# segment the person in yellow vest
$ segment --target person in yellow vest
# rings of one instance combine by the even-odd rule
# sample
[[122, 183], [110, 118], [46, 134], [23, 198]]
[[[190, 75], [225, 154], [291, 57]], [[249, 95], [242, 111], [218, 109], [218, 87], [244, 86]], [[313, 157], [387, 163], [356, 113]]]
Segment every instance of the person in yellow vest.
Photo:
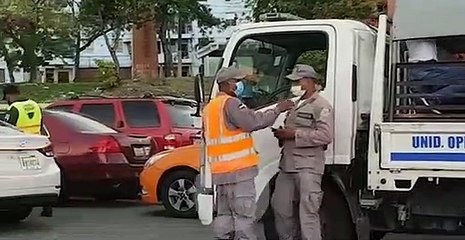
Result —
[[[32, 134], [39, 134], [46, 135], [43, 128], [42, 111], [39, 105], [35, 101], [28, 99], [19, 99], [20, 92], [17, 86], [9, 84], [3, 87], [3, 100], [7, 102], [9, 106], [4, 118], [5, 121], [15, 126], [20, 129], [25, 133]], [[44, 206], [41, 215], [46, 217], [50, 217], [54, 214], [51, 206]]]
[[254, 148], [251, 132], [272, 126], [276, 119], [281, 113], [291, 109], [295, 104], [291, 101], [285, 101], [278, 104], [275, 108], [262, 112], [257, 112], [248, 108], [237, 98], [241, 93], [236, 85], [247, 76], [235, 67], [222, 68], [218, 73], [216, 80], [219, 86], [220, 93], [204, 107], [203, 114], [204, 131], [206, 146], [206, 156], [211, 166], [212, 179], [217, 188], [216, 215], [213, 223], [213, 227], [216, 239], [256, 239], [255, 227], [256, 193], [254, 179], [258, 174], [259, 157]]

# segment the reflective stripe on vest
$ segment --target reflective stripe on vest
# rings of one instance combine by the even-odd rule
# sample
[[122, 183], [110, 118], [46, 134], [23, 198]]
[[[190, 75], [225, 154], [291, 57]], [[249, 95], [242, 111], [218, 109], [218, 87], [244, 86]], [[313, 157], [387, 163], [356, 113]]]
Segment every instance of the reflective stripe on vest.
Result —
[[[14, 102], [9, 108], [15, 107], [18, 111], [18, 119], [16, 125], [19, 129], [26, 133], [33, 134], [40, 134], [41, 130], [42, 115], [41, 113], [40, 106], [35, 102], [31, 100], [24, 101]], [[29, 113], [33, 115], [31, 119], [29, 116]]]
[[226, 101], [231, 97], [224, 95], [219, 95], [206, 106], [203, 113], [203, 117], [205, 132], [205, 139], [207, 150], [207, 155], [206, 156], [211, 165], [211, 169], [213, 174], [231, 173], [243, 169], [258, 165], [259, 158], [253, 147], [253, 142], [251, 134], [240, 129], [233, 130], [229, 130], [224, 119], [224, 110]]

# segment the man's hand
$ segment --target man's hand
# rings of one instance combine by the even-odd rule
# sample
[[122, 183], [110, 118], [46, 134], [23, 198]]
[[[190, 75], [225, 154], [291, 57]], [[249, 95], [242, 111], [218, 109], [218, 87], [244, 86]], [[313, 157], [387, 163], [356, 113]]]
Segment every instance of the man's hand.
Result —
[[258, 76], [256, 75], [248, 75], [243, 79], [246, 81], [250, 84], [254, 85], [258, 83]]
[[283, 112], [287, 111], [291, 109], [295, 106], [295, 103], [294, 102], [290, 100], [286, 100], [286, 101], [281, 102], [275, 107], [280, 111], [278, 112]]
[[296, 130], [291, 128], [281, 128], [274, 131], [274, 136], [280, 140], [285, 140], [294, 139], [295, 137]]

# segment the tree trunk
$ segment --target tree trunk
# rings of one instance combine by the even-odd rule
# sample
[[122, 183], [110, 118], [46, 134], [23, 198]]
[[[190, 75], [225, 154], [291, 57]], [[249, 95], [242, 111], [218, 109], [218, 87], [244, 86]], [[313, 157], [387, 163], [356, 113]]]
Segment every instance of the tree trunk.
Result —
[[160, 27], [159, 34], [160, 40], [162, 44], [162, 48], [164, 56], [164, 73], [165, 77], [171, 77], [172, 75], [173, 66], [172, 55], [169, 45], [170, 44], [167, 40], [167, 38], [166, 34], [168, 30], [168, 20], [166, 19], [161, 22]]
[[38, 67], [36, 63], [35, 62], [31, 64], [30, 69], [30, 77], [29, 82], [33, 83], [36, 82], [37, 82], [38, 78], [37, 80], [38, 75], [37, 73]]
[[79, 73], [81, 45], [81, 26], [80, 22], [79, 17], [76, 11], [76, 6], [79, 10], [80, 8], [80, 2], [78, 2], [74, 0], [68, 0], [67, 2], [69, 7], [71, 8], [71, 11], [75, 25], [76, 31], [75, 53], [74, 57], [73, 76], [72, 82], [75, 82], [78, 78], [79, 80]]
[[[109, 51], [113, 61], [115, 65], [116, 71], [119, 77], [120, 71], [120, 66], [119, 61], [116, 54], [115, 48], [113, 47], [107, 34], [102, 35], [104, 36], [105, 42], [107, 47]], [[118, 41], [119, 37], [116, 37], [116, 41]]]
[[0, 40], [3, 45], [4, 46], [0, 46], [0, 56], [3, 56], [4, 60], [6, 63], [10, 81], [11, 83], [15, 83], [14, 70], [16, 66], [14, 65], [12, 57], [4, 43], [2, 39], [0, 39]]
[[81, 37], [80, 30], [79, 32], [76, 39], [74, 62], [73, 71], [73, 80], [71, 81], [75, 82], [80, 77], [79, 75], [80, 57], [80, 53]]
[[[7, 66], [9, 77], [10, 79], [10, 83], [15, 83], [15, 78], [14, 74], [15, 66], [10, 62], [12, 61], [6, 60]], [[6, 59], [6, 57], [4, 58]]]
[[182, 77], [182, 26], [182, 19], [180, 15], [178, 15], [178, 23], [177, 21], [178, 29], [177, 27], [178, 43], [177, 53], [178, 57], [177, 70], [177, 77]]

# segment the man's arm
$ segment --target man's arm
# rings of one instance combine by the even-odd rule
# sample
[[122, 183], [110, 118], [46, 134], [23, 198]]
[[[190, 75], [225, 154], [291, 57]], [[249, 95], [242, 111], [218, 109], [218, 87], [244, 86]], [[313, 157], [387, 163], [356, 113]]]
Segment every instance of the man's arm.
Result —
[[18, 120], [19, 114], [19, 112], [17, 108], [15, 107], [11, 107], [6, 113], [4, 117], [4, 121], [5, 121], [15, 126], [16, 126]]
[[260, 112], [247, 108], [238, 98], [232, 98], [226, 101], [225, 106], [226, 112], [226, 116], [230, 123], [237, 127], [249, 132], [260, 130], [273, 125], [278, 116], [279, 116], [280, 112], [277, 108], [268, 110], [264, 112]]
[[316, 127], [313, 129], [297, 129], [295, 133], [295, 137], [296, 147], [315, 147], [328, 145], [332, 142], [334, 135], [333, 125], [334, 123], [334, 115], [331, 107], [327, 107], [322, 109], [319, 118], [316, 122]]

